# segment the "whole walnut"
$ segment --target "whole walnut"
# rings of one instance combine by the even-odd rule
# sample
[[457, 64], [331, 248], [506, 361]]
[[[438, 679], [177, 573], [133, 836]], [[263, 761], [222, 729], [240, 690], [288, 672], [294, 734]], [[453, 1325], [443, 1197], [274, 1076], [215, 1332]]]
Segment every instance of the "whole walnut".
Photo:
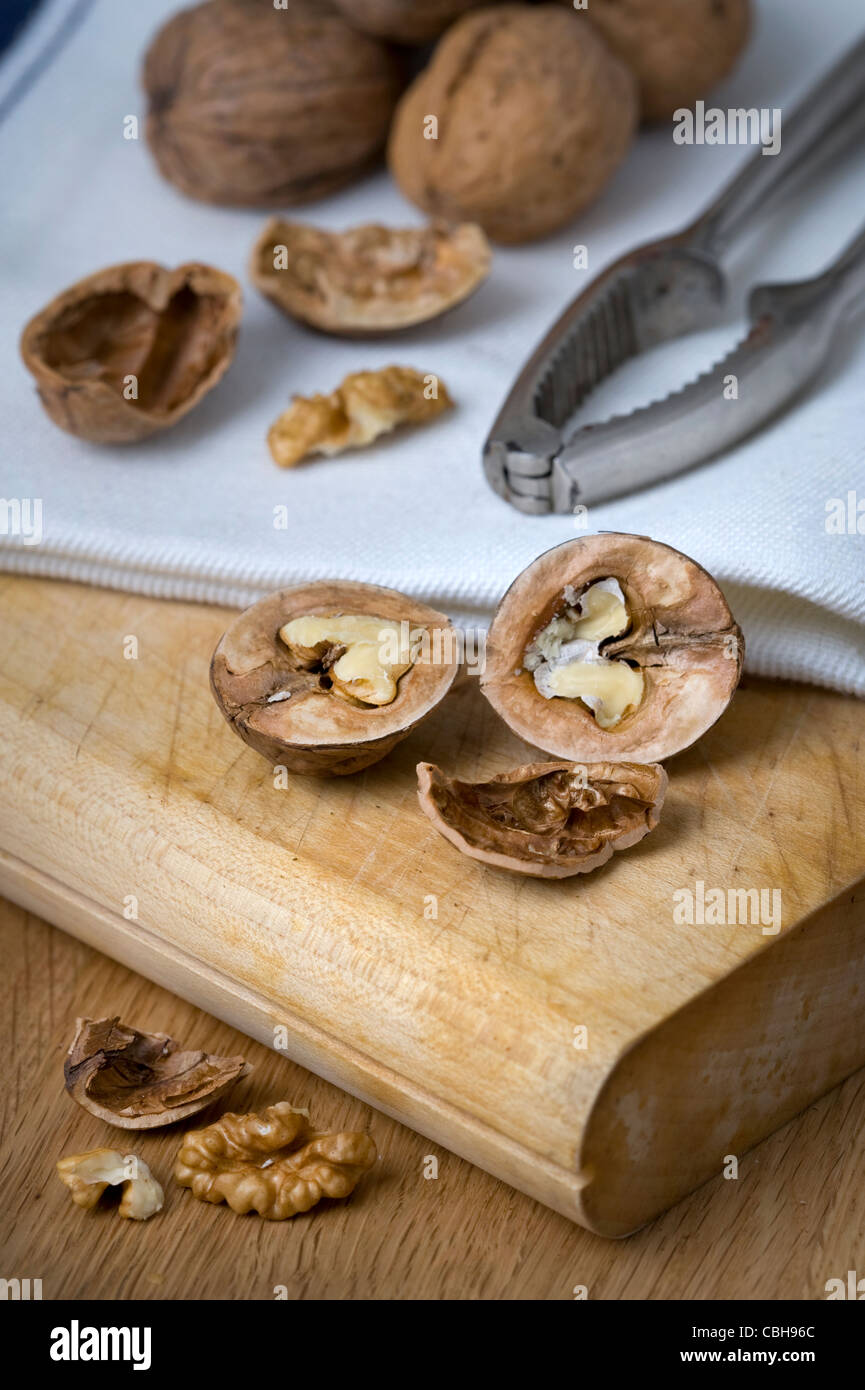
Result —
[[271, 0], [208, 0], [176, 15], [158, 32], [145, 58], [143, 80], [149, 103], [146, 135], [162, 174], [189, 196], [216, 203], [267, 207], [303, 203], [325, 195], [357, 177], [381, 151], [402, 83], [396, 55], [377, 40], [352, 30], [329, 0], [292, 0], [288, 9], [275, 8]]
[[491, 0], [334, 0], [338, 7], [353, 26], [367, 33], [402, 44], [423, 44], [438, 37], [450, 24], [468, 10], [475, 8]]
[[399, 102], [390, 136], [387, 159], [403, 194], [429, 213], [448, 221], [476, 221], [496, 242], [517, 243], [540, 237], [563, 225], [596, 198], [629, 149], [637, 118], [636, 84], [631, 74], [590, 25], [556, 5], [506, 4], [469, 13], [445, 33], [428, 64]]
[[666, 119], [678, 108], [691, 106], [730, 72], [748, 40], [751, 24], [751, 0], [592, 0], [586, 14], [601, 31], [609, 44], [631, 69], [639, 82], [642, 112], [646, 120]]

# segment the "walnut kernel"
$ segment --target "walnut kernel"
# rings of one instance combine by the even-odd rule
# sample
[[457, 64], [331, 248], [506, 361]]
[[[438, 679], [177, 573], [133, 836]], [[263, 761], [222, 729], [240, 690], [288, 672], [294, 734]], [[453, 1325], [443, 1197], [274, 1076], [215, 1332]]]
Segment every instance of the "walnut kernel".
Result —
[[122, 1195], [118, 1211], [121, 1217], [136, 1220], [146, 1220], [161, 1210], [163, 1203], [163, 1190], [142, 1158], [106, 1148], [100, 1148], [86, 1153], [67, 1156], [58, 1161], [56, 1166], [59, 1177], [69, 1190], [73, 1201], [85, 1210], [93, 1209], [109, 1186], [120, 1186]]
[[308, 398], [295, 396], [291, 405], [272, 425], [267, 435], [273, 460], [282, 467], [293, 467], [311, 454], [332, 456], [348, 449], [363, 447], [400, 425], [424, 423], [451, 407], [453, 403], [443, 383], [437, 378], [406, 367], [392, 366], [373, 371], [350, 373], [337, 389], [328, 395], [319, 394]]
[[310, 1209], [324, 1197], [343, 1198], [349, 1195], [365, 1172], [372, 1168], [378, 1153], [370, 1136], [360, 1133], [317, 1134], [310, 1129], [307, 1113], [284, 1102], [270, 1106], [260, 1114], [226, 1114], [206, 1129], [185, 1135], [174, 1170], [177, 1183], [190, 1188], [197, 1199], [216, 1204], [223, 1202], [240, 1214], [255, 1211], [267, 1220], [280, 1221]]

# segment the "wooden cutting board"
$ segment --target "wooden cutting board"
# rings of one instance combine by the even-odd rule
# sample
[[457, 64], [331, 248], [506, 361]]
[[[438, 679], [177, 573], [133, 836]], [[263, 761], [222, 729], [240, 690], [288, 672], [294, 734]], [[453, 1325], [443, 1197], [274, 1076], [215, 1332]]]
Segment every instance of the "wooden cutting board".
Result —
[[[830, 693], [764, 682], [747, 682], [722, 720], [695, 748], [670, 761], [671, 789], [658, 831], [587, 878], [554, 883], [523, 880], [468, 861], [437, 835], [416, 807], [414, 765], [423, 758], [470, 779], [528, 760], [527, 749], [506, 730], [469, 679], [388, 760], [350, 779], [295, 779], [278, 789], [269, 766], [231, 734], [208, 693], [208, 659], [229, 615], [215, 608], [156, 601], [45, 581], [5, 577], [0, 684], [0, 891], [583, 1224], [608, 1236], [631, 1231], [709, 1177], [865, 1061], [865, 781], [862, 770], [863, 705]], [[711, 889], [761, 889], [782, 894], [782, 930], [770, 935], [757, 923], [677, 922], [686, 890], [697, 898]]]

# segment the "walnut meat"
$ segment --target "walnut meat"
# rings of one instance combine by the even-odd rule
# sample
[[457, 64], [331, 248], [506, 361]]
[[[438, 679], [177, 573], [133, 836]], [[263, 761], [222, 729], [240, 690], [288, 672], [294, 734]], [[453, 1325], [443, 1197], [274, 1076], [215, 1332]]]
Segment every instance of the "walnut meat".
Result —
[[632, 75], [591, 26], [556, 5], [507, 5], [470, 12], [443, 35], [428, 66], [415, 80], [397, 106], [387, 154], [393, 175], [405, 195], [434, 217], [479, 223], [494, 241], [521, 243], [548, 234], [571, 219], [596, 198], [629, 149], [637, 118], [636, 86]]
[[310, 1128], [306, 1113], [282, 1101], [257, 1114], [224, 1114], [213, 1126], [185, 1135], [173, 1172], [178, 1183], [189, 1188], [197, 1199], [216, 1204], [224, 1202], [235, 1212], [245, 1214], [254, 1211], [267, 1220], [281, 1221], [310, 1209], [324, 1197], [341, 1198], [348, 1196], [378, 1157], [374, 1141], [364, 1133], [315, 1134]]
[[483, 4], [489, 4], [491, 0], [336, 0], [338, 7], [353, 27], [378, 37], [409, 45], [422, 44], [436, 38], [455, 20], [467, 11]]
[[[271, 762], [298, 774], [347, 775], [368, 767], [386, 755], [445, 698], [459, 672], [461, 656], [456, 633], [443, 614], [399, 592], [374, 585], [339, 581], [321, 581], [273, 593], [236, 617], [217, 645], [211, 664], [211, 687], [219, 708], [237, 735]], [[370, 622], [376, 637], [372, 644], [365, 629]]]
[[448, 778], [434, 765], [422, 763], [417, 766], [420, 807], [443, 836], [468, 856], [497, 867], [534, 877], [561, 878], [589, 872], [607, 861], [613, 853], [634, 845], [657, 825], [667, 786], [667, 775], [659, 765], [644, 766], [630, 763], [592, 763], [543, 762], [522, 766], [484, 782], [471, 783]]
[[579, 761], [656, 763], [691, 745], [722, 715], [736, 689], [744, 660], [744, 639], [716, 582], [697, 563], [668, 546], [638, 536], [605, 533], [564, 543], [541, 555], [514, 582], [500, 604], [489, 631], [481, 689], [497, 711], [520, 737], [558, 758]]
[[274, 461], [282, 467], [293, 467], [311, 454], [330, 456], [367, 445], [382, 435], [402, 425], [428, 422], [452, 406], [452, 401], [443, 383], [433, 375], [424, 375], [411, 368], [392, 366], [380, 369], [349, 374], [335, 391], [328, 395], [318, 394], [308, 398], [295, 396], [289, 408], [280, 415], [268, 431], [268, 444]]
[[136, 1220], [146, 1220], [161, 1210], [163, 1203], [163, 1190], [151, 1173], [147, 1164], [137, 1156], [106, 1148], [100, 1148], [86, 1153], [67, 1156], [57, 1162], [57, 1174], [70, 1192], [73, 1202], [84, 1210], [93, 1210], [109, 1186], [120, 1186], [121, 1198], [118, 1210], [120, 1217]]
[[402, 85], [396, 57], [374, 38], [353, 31], [328, 0], [294, 0], [285, 8], [277, 8], [268, 0], [210, 0], [175, 15], [158, 33], [146, 56], [143, 79], [149, 102], [147, 138], [162, 174], [189, 196], [220, 204], [274, 207], [308, 202], [345, 185], [369, 167], [383, 147], [394, 106]]
[[490, 264], [490, 248], [481, 228], [469, 223], [451, 227], [444, 224], [396, 229], [374, 224], [352, 228], [339, 233], [274, 218], [266, 225], [253, 250], [249, 274], [259, 290], [286, 313], [322, 331], [342, 336], [365, 336], [409, 327], [436, 317], [466, 299], [486, 279]]
[[76, 1032], [64, 1064], [65, 1086], [71, 1097], [84, 1109], [115, 1126], [128, 1129], [148, 1129], [172, 1124], [194, 1115], [219, 1098], [252, 1069], [241, 1056], [223, 1057], [198, 1051], [184, 1051], [169, 1035], [145, 1033], [121, 1023], [118, 1017], [100, 1019], [78, 1018]]
[[178, 422], [216, 385], [232, 361], [242, 306], [241, 288], [230, 275], [196, 262], [171, 270], [147, 261], [111, 266], [72, 285], [29, 321], [22, 334], [21, 353], [25, 364], [36, 380], [42, 405], [55, 424], [73, 434], [97, 443], [126, 443], [141, 440]]
[[[664, 120], [678, 108], [691, 107], [730, 72], [748, 40], [751, 24], [751, 0], [592, 0], [585, 15], [601, 32], [612, 49], [625, 61], [638, 80], [643, 116], [648, 120]], [[572, 0], [561, 0], [562, 4], [570, 5]]]

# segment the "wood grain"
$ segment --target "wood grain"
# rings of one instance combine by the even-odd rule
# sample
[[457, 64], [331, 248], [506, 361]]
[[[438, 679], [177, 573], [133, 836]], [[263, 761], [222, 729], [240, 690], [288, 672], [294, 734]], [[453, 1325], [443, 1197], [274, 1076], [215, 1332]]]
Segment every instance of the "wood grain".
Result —
[[[825, 1282], [862, 1265], [865, 1213], [861, 1176], [865, 1155], [865, 1073], [860, 1072], [743, 1158], [736, 1181], [713, 1180], [635, 1236], [611, 1243], [590, 1233], [177, 998], [10, 904], [0, 903], [0, 1038], [5, 1062], [0, 1153], [0, 1275], [43, 1279], [45, 1299], [271, 1299], [280, 1284], [292, 1299], [572, 1299], [574, 1285], [584, 1284], [591, 1299], [813, 1299], [825, 1297]], [[378, 1145], [382, 1160], [346, 1203], [324, 1203], [318, 1211], [277, 1226], [198, 1203], [169, 1179], [181, 1129], [143, 1135], [136, 1146], [166, 1186], [166, 1209], [145, 1225], [123, 1224], [112, 1210], [85, 1213], [73, 1207], [53, 1170], [58, 1156], [125, 1138], [75, 1106], [63, 1090], [62, 1063], [78, 1012], [113, 1012], [204, 1047], [248, 1056], [255, 1070], [235, 1091], [231, 1105], [262, 1105], [284, 1097], [308, 1105], [321, 1124], [368, 1127]], [[438, 1158], [438, 1179], [424, 1178], [425, 1157]]]
[[[336, 782], [291, 777], [281, 790], [266, 763], [232, 737], [209, 696], [206, 667], [227, 614], [202, 606], [166, 603], [34, 580], [6, 579], [0, 589], [13, 637], [0, 654], [0, 887], [19, 900], [267, 1042], [283, 1025], [292, 1057], [573, 1217], [620, 1234], [624, 1218], [603, 1209], [603, 1163], [577, 1161], [597, 1100], [633, 1047], [672, 1028], [694, 1001], [746, 975], [812, 921], [832, 935], [863, 871], [862, 705], [828, 693], [756, 682], [743, 688], [727, 715], [696, 747], [670, 762], [671, 788], [661, 825], [647, 840], [580, 883], [524, 882], [464, 859], [435, 834], [416, 807], [414, 765], [423, 756], [471, 779], [527, 759], [528, 755], [467, 681], [383, 764]], [[792, 987], [771, 1001], [778, 1051], [798, 1032], [803, 975], [814, 976], [810, 1007], [827, 1026], [777, 1099], [740, 1116], [737, 1065], [715, 1068], [710, 1089], [726, 1122], [706, 1149], [672, 1139], [659, 1192], [628, 1208], [628, 1222], [644, 1219], [715, 1170], [733, 1142], [737, 1154], [865, 1058], [855, 993], [865, 961], [861, 910], [849, 924], [851, 979], [825, 964], [815, 939]], [[780, 889], [784, 903], [783, 933], [768, 939], [757, 925], [677, 926], [672, 894], [700, 879], [708, 885]], [[693, 1039], [672, 1033], [666, 1044], [678, 1065], [648, 1067], [642, 1094], [662, 1105], [689, 1090]], [[752, 1006], [729, 1033], [704, 1034], [705, 1056], [747, 1057], [759, 1044]], [[640, 1195], [639, 1166], [652, 1166], [661, 1137], [634, 1146], [618, 1187]], [[588, 1154], [622, 1153], [614, 1122]], [[589, 1048], [574, 1049], [574, 1027], [588, 1027]], [[579, 1205], [591, 1176], [594, 1213]], [[137, 639], [136, 659], [123, 658], [129, 637]], [[736, 1019], [736, 998], [716, 1019]], [[123, 918], [132, 895], [139, 915]]]

